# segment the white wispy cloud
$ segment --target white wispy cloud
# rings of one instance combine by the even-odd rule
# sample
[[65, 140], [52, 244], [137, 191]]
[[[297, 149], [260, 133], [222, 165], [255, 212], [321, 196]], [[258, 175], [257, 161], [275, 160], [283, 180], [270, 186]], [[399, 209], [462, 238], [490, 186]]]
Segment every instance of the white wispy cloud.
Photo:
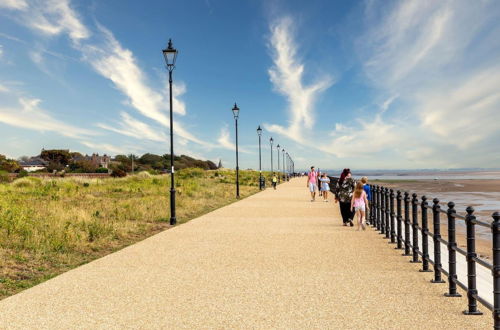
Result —
[[314, 105], [321, 92], [325, 90], [333, 84], [333, 78], [327, 75], [308, 85], [303, 82], [304, 77], [304, 66], [297, 54], [297, 46], [295, 40], [293, 28], [295, 23], [292, 18], [287, 16], [279, 19], [272, 23], [270, 27], [271, 35], [269, 43], [272, 53], [274, 66], [268, 70], [269, 75], [275, 90], [287, 98], [288, 104], [288, 108], [289, 118], [287, 127], [277, 124], [266, 124], [264, 125], [267, 130], [283, 135], [297, 142], [304, 143], [308, 130], [312, 129], [315, 122], [315, 113]]
[[136, 153], [137, 148], [131, 147], [121, 147], [105, 143], [99, 143], [88, 141], [80, 141], [81, 144], [91, 149], [92, 150], [96, 150], [96, 151], [108, 153], [112, 155], [123, 154], [127, 154]]
[[102, 76], [112, 81], [115, 87], [127, 96], [129, 105], [138, 110], [141, 114], [158, 122], [166, 126], [169, 126], [169, 120], [162, 108], [163, 97], [147, 85], [144, 73], [141, 71], [133, 54], [130, 50], [123, 48], [110, 31], [101, 26], [100, 29], [104, 38], [104, 42], [98, 45], [92, 44], [86, 45], [81, 48], [84, 55], [85, 60]]
[[94, 131], [80, 128], [57, 119], [47, 111], [39, 107], [42, 100], [38, 99], [28, 98], [23, 97], [18, 99], [18, 107], [5, 107], [0, 105], [0, 122], [13, 126], [42, 132], [48, 131], [57, 133], [64, 136], [72, 138], [80, 138], [84, 136], [97, 135]]
[[153, 141], [162, 142], [168, 142], [168, 139], [166, 135], [158, 129], [153, 128], [147, 124], [141, 121], [134, 118], [125, 112], [120, 113], [121, 118], [121, 122], [117, 123], [117, 127], [112, 126], [101, 123], [97, 124], [98, 127], [117, 133], [132, 137], [138, 139], [145, 139]]
[[50, 36], [67, 33], [73, 42], [77, 43], [83, 39], [89, 38], [91, 34], [90, 32], [81, 21], [77, 13], [71, 8], [69, 0], [46, 0], [42, 2], [34, 1], [30, 1], [28, 6], [22, 9], [26, 11], [26, 13], [22, 18], [26, 21], [24, 23], [34, 30]]
[[[169, 127], [169, 119], [167, 115], [168, 100], [164, 94], [157, 91], [148, 84], [146, 76], [138, 64], [132, 51], [123, 47], [110, 31], [101, 25], [97, 25], [94, 38], [90, 40], [91, 33], [89, 28], [82, 22], [78, 14], [70, 5], [70, 0], [48, 0], [48, 4], [35, 1], [27, 2], [20, 17], [19, 22], [43, 34], [50, 36], [67, 34], [72, 41], [72, 46], [81, 52], [84, 60], [98, 73], [105, 78], [110, 80], [113, 84], [127, 99], [127, 104], [138, 111], [141, 115], [154, 120], [164, 126]], [[173, 88], [173, 97], [174, 113], [181, 115], [186, 115], [186, 105], [180, 98], [186, 91], [186, 84], [177, 81]], [[211, 147], [213, 145], [196, 137], [182, 123], [174, 121], [174, 132], [184, 141], [190, 141], [206, 147]], [[44, 65], [42, 53], [38, 51], [31, 54], [32, 59], [43, 71]], [[123, 134], [123, 130], [118, 130]]]
[[391, 105], [399, 96], [399, 95], [395, 94], [397, 95], [393, 95], [386, 99], [380, 106], [382, 113], [387, 111]]
[[[172, 86], [173, 112], [182, 116], [186, 115], [186, 107], [185, 102], [182, 101], [181, 97], [185, 94], [187, 90], [187, 85], [183, 82], [178, 82], [174, 81]], [[168, 80], [167, 83], [166, 91], [164, 95], [169, 95], [168, 84]], [[166, 99], [161, 102], [167, 102], [167, 100]]]
[[[459, 0], [455, 1], [416, 1], [392, 2], [389, 6], [384, 1], [384, 6], [372, 5], [367, 10], [366, 32], [356, 43], [368, 82], [381, 95], [392, 95], [375, 110], [357, 119], [344, 130], [333, 130], [331, 141], [321, 148], [326, 152], [333, 153], [341, 157], [361, 157], [372, 154], [378, 157], [390, 157], [393, 162], [405, 166], [443, 166], [456, 167], [470, 165], [464, 156], [482, 150], [481, 160], [475, 160], [484, 162], [488, 159], [489, 141], [500, 135], [495, 123], [500, 120], [500, 93], [498, 89], [500, 85], [500, 39], [493, 37], [499, 33], [500, 8], [492, 1], [473, 2]], [[385, 112], [391, 106], [390, 114]], [[398, 104], [392, 105], [397, 98]]]
[[365, 122], [359, 119], [356, 126], [347, 126], [340, 124], [336, 124], [335, 130], [330, 133], [333, 138], [331, 142], [327, 145], [319, 147], [324, 151], [335, 155], [340, 158], [349, 157], [371, 157], [377, 154], [389, 146], [396, 146], [401, 139], [401, 133], [394, 124], [385, 122], [379, 115], [373, 121]]
[[[236, 146], [234, 142], [231, 140], [231, 136], [227, 125], [225, 125], [221, 128], [219, 136], [217, 140], [218, 144], [219, 145], [215, 147], [219, 147], [230, 150], [236, 150]], [[246, 153], [252, 153], [245, 147], [243, 147], [240, 145], [238, 146], [239, 152]]]
[[27, 2], [24, 0], [3, 0], [1, 1], [0, 2], [0, 8], [4, 8], [16, 10], [25, 10], [28, 6]]
[[[112, 81], [115, 87], [127, 97], [129, 105], [137, 110], [140, 114], [153, 120], [166, 127], [170, 127], [167, 113], [168, 99], [148, 85], [145, 75], [140, 68], [135, 57], [131, 51], [122, 47], [110, 31], [100, 25], [99, 30], [104, 38], [103, 42], [98, 44], [91, 44], [80, 47], [86, 61], [100, 74], [104, 77]], [[186, 113], [185, 103], [179, 97], [186, 92], [186, 87], [184, 83], [176, 83], [173, 88], [173, 100], [174, 112], [183, 115]], [[198, 138], [187, 130], [182, 123], [174, 120], [174, 132], [183, 139], [208, 147], [213, 145]]]

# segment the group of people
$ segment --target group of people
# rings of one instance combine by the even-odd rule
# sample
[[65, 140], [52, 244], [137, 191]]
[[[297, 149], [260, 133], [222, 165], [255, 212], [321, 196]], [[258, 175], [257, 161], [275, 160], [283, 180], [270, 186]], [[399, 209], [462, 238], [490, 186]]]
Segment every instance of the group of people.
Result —
[[[333, 190], [334, 192], [335, 202], [339, 204], [344, 226], [354, 226], [353, 222], [355, 215], [357, 218], [357, 230], [366, 229], [366, 217], [371, 199], [371, 193], [367, 177], [362, 177], [360, 181], [356, 182], [353, 178], [349, 168], [344, 168]], [[322, 195], [325, 202], [328, 202], [328, 191], [330, 191], [330, 180], [326, 173], [318, 173], [313, 165], [307, 176], [307, 186], [311, 194], [311, 202], [315, 201], [317, 190]]]

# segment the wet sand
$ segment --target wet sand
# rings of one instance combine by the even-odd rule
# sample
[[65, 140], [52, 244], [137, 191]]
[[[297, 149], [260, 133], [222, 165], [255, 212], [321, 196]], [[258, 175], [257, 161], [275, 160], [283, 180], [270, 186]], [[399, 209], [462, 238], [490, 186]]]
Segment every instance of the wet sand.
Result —
[[[489, 224], [492, 220], [491, 214], [496, 211], [500, 211], [500, 180], [465, 179], [465, 180], [446, 179], [434, 180], [403, 180], [375, 180], [369, 183], [377, 185], [382, 185], [392, 189], [417, 193], [419, 198], [424, 195], [428, 198], [429, 205], [432, 205], [432, 198], [438, 198], [443, 209], [447, 208], [447, 202], [452, 201], [456, 204], [455, 208], [458, 214], [462, 215], [466, 214], [465, 210], [467, 206], [471, 206], [475, 208], [475, 214], [478, 219]], [[490, 229], [484, 227], [476, 226], [476, 251], [480, 256], [491, 260], [492, 248]], [[456, 219], [457, 241], [459, 247], [466, 249], [466, 229], [464, 220]], [[441, 233], [444, 239], [448, 240], [447, 229], [447, 215], [441, 214]], [[429, 211], [429, 225], [432, 232], [432, 215]]]

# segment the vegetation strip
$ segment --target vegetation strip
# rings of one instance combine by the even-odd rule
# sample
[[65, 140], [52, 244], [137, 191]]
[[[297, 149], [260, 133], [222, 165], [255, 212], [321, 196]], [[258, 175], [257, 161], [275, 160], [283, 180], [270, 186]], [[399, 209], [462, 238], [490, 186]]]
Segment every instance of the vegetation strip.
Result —
[[[122, 178], [99, 179], [79, 178], [43, 178], [27, 177], [0, 185], [0, 278], [0, 300], [42, 282], [61, 273], [125, 247], [168, 228], [168, 176], [152, 175], [147, 172]], [[178, 220], [182, 223], [235, 201], [234, 185], [235, 175], [234, 171], [224, 169], [205, 171], [198, 168], [188, 168], [175, 173], [178, 179], [176, 184], [177, 196]], [[240, 171], [240, 193], [243, 198], [258, 192], [258, 171]]]

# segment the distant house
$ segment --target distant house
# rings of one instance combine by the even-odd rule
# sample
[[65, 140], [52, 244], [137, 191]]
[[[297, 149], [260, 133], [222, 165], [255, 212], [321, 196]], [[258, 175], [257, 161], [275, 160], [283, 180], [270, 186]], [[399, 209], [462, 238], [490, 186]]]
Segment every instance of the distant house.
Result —
[[81, 161], [86, 160], [84, 161], [89, 161], [97, 167], [102, 167], [108, 169], [111, 162], [111, 157], [105, 154], [103, 156], [99, 156], [99, 154], [98, 153], [94, 153], [90, 156], [88, 155], [75, 157], [73, 160], [76, 161]]
[[39, 157], [33, 157], [28, 160], [20, 163], [20, 165], [22, 169], [27, 171], [28, 172], [32, 172], [45, 169], [48, 165], [48, 162]]

